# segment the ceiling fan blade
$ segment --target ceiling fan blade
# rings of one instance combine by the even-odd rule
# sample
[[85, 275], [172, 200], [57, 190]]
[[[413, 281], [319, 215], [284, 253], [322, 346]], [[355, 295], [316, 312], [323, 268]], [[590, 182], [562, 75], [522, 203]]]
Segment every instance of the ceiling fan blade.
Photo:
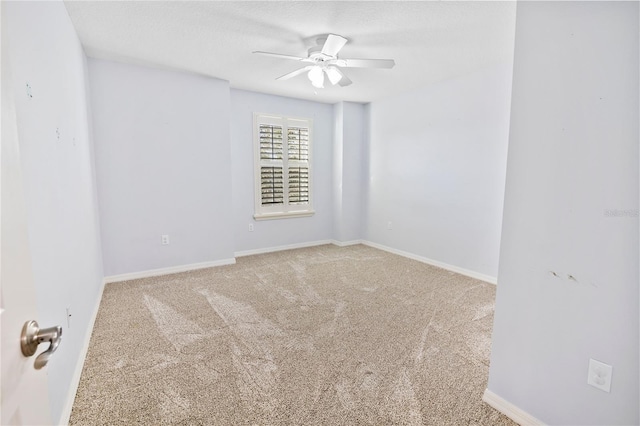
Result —
[[336, 67], [325, 67], [324, 71], [331, 84], [334, 85], [338, 83], [342, 78], [343, 76]]
[[336, 70], [342, 77], [338, 83], [340, 86], [344, 87], [349, 85], [353, 83], [352, 82], [342, 71], [337, 68], [335, 68]]
[[281, 76], [276, 79], [277, 80], [287, 80], [303, 73], [310, 70], [310, 69], [314, 67], [311, 66], [307, 66], [296, 70]]
[[352, 82], [342, 71], [335, 66], [331, 66], [324, 69], [327, 76], [332, 85], [338, 84], [343, 87], [351, 84]]
[[333, 34], [329, 34], [323, 46], [321, 53], [333, 57], [335, 57], [337, 54], [347, 42], [347, 39], [341, 36]]
[[394, 67], [395, 61], [391, 59], [342, 59], [342, 58], [335, 61], [335, 65], [342, 67], [361, 68], [384, 68], [389, 69]]
[[274, 57], [283, 59], [287, 59], [299, 61], [303, 61], [309, 58], [306, 58], [298, 57], [290, 55], [287, 55], [275, 53], [258, 51], [254, 51], [253, 53], [255, 54], [259, 54], [261, 55]]

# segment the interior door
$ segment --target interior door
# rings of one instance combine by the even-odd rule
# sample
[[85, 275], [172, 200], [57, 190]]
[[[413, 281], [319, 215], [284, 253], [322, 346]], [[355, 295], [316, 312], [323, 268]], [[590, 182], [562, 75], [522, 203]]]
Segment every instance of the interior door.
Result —
[[0, 185], [1, 196], [0, 203], [0, 278], [1, 376], [1, 425], [46, 425], [52, 423], [48, 395], [46, 369], [36, 370], [34, 366], [34, 357], [27, 358], [21, 354], [20, 338], [23, 325], [27, 320], [37, 320], [35, 296], [28, 239], [26, 209], [22, 180], [19, 145], [13, 93], [11, 82], [6, 31], [6, 14], [2, 11], [5, 2], [0, 2], [1, 82], [1, 119], [0, 123], [1, 143], [0, 158], [1, 162]]

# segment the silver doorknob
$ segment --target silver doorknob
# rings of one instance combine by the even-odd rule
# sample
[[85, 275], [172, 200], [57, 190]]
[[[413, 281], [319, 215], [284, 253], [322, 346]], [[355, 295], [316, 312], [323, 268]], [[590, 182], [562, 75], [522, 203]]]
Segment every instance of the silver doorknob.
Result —
[[44, 329], [40, 329], [36, 321], [32, 320], [26, 322], [23, 327], [21, 337], [21, 349], [24, 356], [29, 357], [34, 355], [40, 343], [46, 342], [50, 342], [49, 348], [37, 357], [34, 364], [35, 369], [41, 369], [47, 364], [51, 356], [57, 349], [61, 341], [62, 330], [62, 326], [56, 326]]

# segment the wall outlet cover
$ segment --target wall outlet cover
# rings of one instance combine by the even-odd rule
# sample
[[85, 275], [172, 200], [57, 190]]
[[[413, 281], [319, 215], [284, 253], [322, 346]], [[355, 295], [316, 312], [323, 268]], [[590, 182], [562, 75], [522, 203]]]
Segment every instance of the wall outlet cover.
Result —
[[606, 392], [610, 392], [611, 385], [612, 371], [612, 366], [593, 359], [589, 360], [588, 380], [588, 384]]

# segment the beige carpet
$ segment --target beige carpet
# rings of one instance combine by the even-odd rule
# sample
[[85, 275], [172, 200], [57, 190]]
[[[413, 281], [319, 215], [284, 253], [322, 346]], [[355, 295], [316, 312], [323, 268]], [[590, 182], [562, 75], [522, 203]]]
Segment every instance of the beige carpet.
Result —
[[71, 418], [72, 425], [133, 424], [280, 425], [439, 424], [512, 425], [511, 421], [480, 401], [487, 382], [495, 286], [362, 245], [340, 248], [330, 245], [240, 258], [235, 265], [106, 285]]

